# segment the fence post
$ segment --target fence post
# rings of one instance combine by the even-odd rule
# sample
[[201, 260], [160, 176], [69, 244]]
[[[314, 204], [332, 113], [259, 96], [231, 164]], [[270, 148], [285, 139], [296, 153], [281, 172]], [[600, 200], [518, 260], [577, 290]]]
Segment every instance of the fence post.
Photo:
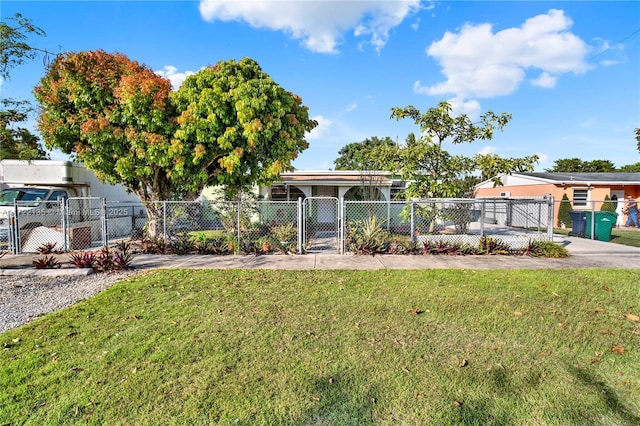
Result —
[[297, 202], [297, 213], [298, 233], [297, 250], [298, 254], [303, 254], [302, 248], [303, 234], [304, 225], [303, 222], [302, 201], [302, 197], [298, 197]]
[[237, 202], [237, 249], [237, 253], [241, 253], [241, 231], [240, 227], [241, 221], [241, 199], [239, 198]]
[[345, 212], [345, 204], [344, 197], [341, 197], [339, 207], [339, 239], [338, 246], [339, 254], [344, 255], [345, 245], [346, 221]]
[[555, 204], [554, 198], [551, 194], [548, 199], [548, 214], [547, 231], [547, 235], [548, 241], [553, 241], [554, 220], [555, 210], [554, 212]]
[[591, 239], [593, 240], [597, 239], [595, 237], [595, 201], [591, 201]]
[[481, 203], [481, 207], [480, 224], [480, 237], [484, 237], [484, 224], [486, 212], [486, 201], [484, 198]]
[[[14, 213], [12, 222], [13, 224], [13, 229], [10, 225], [10, 232], [11, 236], [9, 237], [13, 239], [13, 254], [20, 254], [21, 252], [20, 230], [19, 213], [18, 204], [16, 200], [14, 200]], [[8, 219], [11, 221], [11, 218]]]
[[69, 211], [67, 203], [68, 203], [68, 199], [63, 198], [59, 200], [61, 209], [61, 223], [63, 235], [63, 249], [65, 252], [69, 251], [68, 242], [68, 226], [69, 222], [68, 213]]
[[107, 208], [106, 199], [102, 197], [101, 202], [101, 214], [102, 236], [102, 241], [103, 247], [108, 247], [108, 239], [107, 216]]

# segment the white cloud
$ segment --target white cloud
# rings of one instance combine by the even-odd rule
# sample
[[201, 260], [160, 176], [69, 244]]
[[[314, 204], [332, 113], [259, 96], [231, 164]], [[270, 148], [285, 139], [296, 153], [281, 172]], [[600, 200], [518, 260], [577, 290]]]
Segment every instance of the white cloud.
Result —
[[543, 72], [538, 78], [531, 81], [532, 85], [544, 88], [551, 88], [555, 87], [557, 80], [557, 76], [553, 76], [546, 72]]
[[176, 67], [169, 65], [165, 65], [163, 70], [154, 71], [156, 74], [169, 79], [172, 85], [173, 90], [177, 90], [185, 79], [190, 75], [196, 74], [193, 71], [177, 72], [178, 71]]
[[420, 0], [370, 1], [302, 1], [260, 0], [245, 1], [223, 0], [201, 0], [199, 7], [201, 16], [207, 21], [242, 21], [253, 27], [285, 32], [293, 38], [301, 40], [303, 46], [312, 51], [322, 53], [337, 53], [343, 34], [352, 30], [356, 37], [367, 36], [368, 42], [378, 51], [384, 47], [389, 36], [389, 31], [400, 24], [408, 16], [420, 9]]
[[477, 120], [480, 116], [481, 107], [480, 103], [476, 100], [472, 100], [466, 101], [460, 98], [451, 98], [446, 101], [451, 105], [452, 109], [452, 116], [458, 116], [462, 114], [466, 114], [472, 120]]
[[538, 77], [532, 80], [532, 84], [542, 87], [553, 87], [557, 78], [564, 73], [585, 73], [589, 68], [585, 60], [590, 48], [586, 43], [569, 31], [573, 23], [561, 10], [552, 9], [546, 14], [542, 14], [529, 19], [519, 27], [508, 28], [494, 33], [491, 24], [466, 24], [456, 33], [447, 31], [441, 39], [430, 44], [426, 52], [438, 61], [447, 80], [429, 87], [420, 86], [420, 92], [431, 95], [452, 94], [462, 99], [479, 98], [487, 98], [507, 95], [516, 91], [525, 79], [527, 70], [537, 70], [541, 72]]
[[320, 115], [311, 118], [317, 121], [319, 125], [306, 134], [306, 140], [315, 140], [319, 139], [326, 138], [330, 132], [332, 121]]
[[347, 112], [351, 112], [359, 107], [357, 103], [353, 103], [347, 107], [345, 111]]
[[547, 164], [549, 161], [549, 155], [542, 153], [539, 152], [534, 155], [537, 155], [539, 159], [538, 162], [538, 164]]

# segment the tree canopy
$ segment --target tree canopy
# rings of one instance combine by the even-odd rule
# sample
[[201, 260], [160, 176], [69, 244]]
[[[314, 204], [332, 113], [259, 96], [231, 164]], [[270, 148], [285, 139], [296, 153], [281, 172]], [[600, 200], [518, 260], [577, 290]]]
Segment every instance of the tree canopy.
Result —
[[554, 161], [554, 167], [545, 170], [548, 172], [564, 172], [568, 173], [575, 172], [616, 172], [616, 167], [610, 160], [600, 160], [584, 161], [578, 158], [567, 158], [565, 159], [559, 159]]
[[[39, 143], [39, 138], [19, 123], [25, 123], [32, 110], [29, 101], [3, 98], [0, 105], [0, 122], [3, 126], [0, 130], [0, 159], [21, 159], [25, 160], [44, 159], [48, 156]], [[45, 31], [34, 25], [30, 19], [24, 17], [19, 13], [0, 23], [0, 79], [9, 80], [13, 69], [43, 54], [47, 57], [48, 51], [38, 48], [27, 43], [28, 37], [32, 35], [39, 36], [45, 36]]]
[[291, 162], [308, 145], [303, 136], [318, 124], [308, 117], [308, 111], [299, 97], [281, 88], [251, 59], [221, 61], [188, 77], [178, 91], [172, 93], [169, 80], [157, 75], [148, 67], [117, 53], [111, 54], [100, 50], [58, 55], [33, 93], [42, 106], [38, 126], [48, 148], [56, 148], [74, 156], [105, 181], [122, 184], [145, 201], [195, 198], [205, 185], [226, 185], [232, 193], [247, 185], [269, 181], [283, 171], [292, 169]]
[[475, 124], [465, 113], [456, 117], [451, 115], [452, 110], [451, 105], [446, 102], [440, 102], [437, 107], [429, 108], [424, 114], [412, 106], [392, 109], [391, 118], [398, 120], [408, 118], [413, 120], [420, 128], [420, 138], [410, 135], [405, 145], [379, 148], [376, 154], [383, 160], [389, 170], [395, 171], [411, 183], [406, 190], [406, 197], [458, 197], [471, 196], [473, 189], [473, 185], [481, 179], [492, 178], [502, 173], [532, 171], [538, 157], [534, 155], [522, 158], [503, 158], [492, 154], [469, 157], [451, 154], [442, 147], [445, 141], [455, 144], [469, 143], [479, 140], [491, 140], [495, 130], [502, 130], [511, 119], [511, 115], [505, 113], [498, 115], [490, 111], [482, 115], [479, 122]]
[[340, 149], [338, 158], [334, 162], [336, 170], [372, 170], [380, 168], [379, 162], [375, 155], [375, 150], [380, 147], [385, 147], [390, 148], [395, 146], [395, 142], [389, 137], [379, 138], [374, 136], [363, 141], [350, 143]]

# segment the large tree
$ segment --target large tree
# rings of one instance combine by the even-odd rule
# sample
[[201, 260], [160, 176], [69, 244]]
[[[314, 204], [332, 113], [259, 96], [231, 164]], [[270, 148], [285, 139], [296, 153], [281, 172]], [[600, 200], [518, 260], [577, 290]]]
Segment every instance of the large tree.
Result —
[[[47, 153], [42, 149], [37, 136], [21, 124], [26, 122], [32, 109], [28, 101], [3, 98], [0, 104], [0, 123], [2, 127], [0, 131], [0, 159], [20, 159], [27, 160], [47, 158]], [[0, 23], [0, 79], [10, 80], [12, 70], [17, 67], [42, 55], [46, 57], [49, 52], [45, 49], [41, 49], [26, 42], [30, 36], [46, 36], [45, 32], [40, 28], [34, 25], [30, 19], [23, 17], [20, 13], [15, 15]]]
[[531, 171], [538, 159], [536, 155], [520, 158], [502, 158], [495, 155], [478, 155], [471, 157], [451, 154], [443, 148], [443, 143], [448, 142], [455, 144], [469, 143], [479, 140], [491, 140], [495, 130], [503, 130], [512, 117], [508, 114], [497, 115], [490, 110], [482, 116], [476, 124], [466, 115], [452, 116], [452, 106], [446, 102], [440, 102], [437, 107], [430, 108], [424, 114], [412, 106], [392, 109], [391, 118], [398, 120], [408, 118], [413, 120], [420, 127], [420, 137], [408, 138], [406, 145], [379, 150], [378, 155], [385, 160], [390, 170], [398, 171], [403, 178], [411, 182], [405, 191], [408, 198], [440, 197], [453, 198], [470, 196], [473, 191], [473, 185], [481, 178], [488, 179], [504, 173]]
[[589, 172], [616, 172], [616, 167], [610, 160], [600, 160], [584, 161], [578, 158], [567, 158], [565, 159], [559, 159], [554, 161], [554, 166], [548, 169], [544, 169], [548, 172], [562, 172], [566, 173]]
[[194, 189], [199, 191], [203, 185], [224, 185], [231, 193], [254, 184], [270, 183], [279, 178], [281, 172], [294, 170], [290, 163], [308, 146], [304, 135], [318, 124], [309, 118], [307, 106], [303, 106], [300, 97], [287, 91], [273, 81], [254, 60], [246, 58], [239, 61], [222, 61], [187, 78], [179, 90], [172, 94], [172, 100], [179, 113], [175, 138], [182, 150], [178, 153], [185, 158], [185, 170], [197, 176], [188, 176]]
[[374, 136], [359, 142], [352, 142], [340, 149], [338, 158], [334, 162], [336, 170], [373, 170], [380, 167], [379, 162], [375, 155], [375, 149], [382, 146], [391, 147], [396, 146], [395, 142], [389, 137], [379, 138]]
[[298, 97], [282, 89], [251, 59], [222, 61], [189, 77], [177, 92], [170, 92], [170, 81], [157, 75], [148, 67], [117, 53], [111, 54], [99, 51], [68, 53], [57, 56], [34, 92], [42, 107], [38, 125], [47, 147], [59, 149], [73, 156], [106, 182], [122, 184], [145, 201], [195, 198], [205, 185], [218, 184], [227, 186], [232, 194], [247, 185], [272, 180], [282, 171], [292, 169], [291, 162], [307, 145], [303, 135], [316, 126]]

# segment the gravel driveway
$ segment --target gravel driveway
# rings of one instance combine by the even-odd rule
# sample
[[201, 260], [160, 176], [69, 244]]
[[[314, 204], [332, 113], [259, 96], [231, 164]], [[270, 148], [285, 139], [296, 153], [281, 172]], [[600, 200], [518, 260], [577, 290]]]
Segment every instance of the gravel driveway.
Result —
[[136, 273], [134, 270], [116, 273], [100, 273], [83, 276], [62, 276], [56, 277], [34, 276], [0, 276], [0, 333], [27, 323], [40, 316], [74, 304], [79, 300], [86, 299], [107, 288], [118, 281]]

